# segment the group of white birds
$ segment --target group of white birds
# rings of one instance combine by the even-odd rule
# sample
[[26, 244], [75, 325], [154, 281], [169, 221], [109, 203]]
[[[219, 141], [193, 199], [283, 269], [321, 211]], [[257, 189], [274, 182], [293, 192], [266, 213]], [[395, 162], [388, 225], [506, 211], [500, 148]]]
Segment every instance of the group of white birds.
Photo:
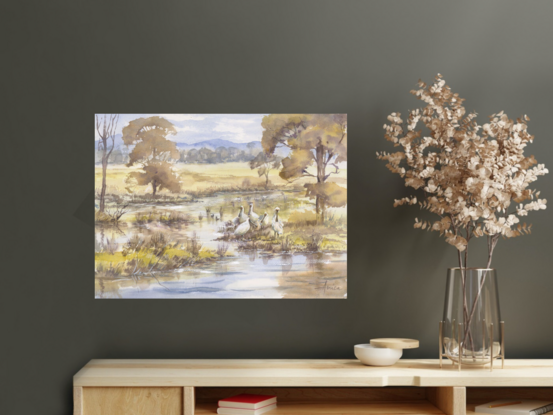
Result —
[[274, 237], [277, 238], [283, 234], [283, 223], [279, 218], [279, 209], [277, 206], [274, 210], [274, 214], [270, 223], [269, 218], [267, 213], [265, 213], [261, 216], [255, 213], [253, 207], [253, 203], [249, 203], [249, 210], [248, 214], [244, 214], [244, 207], [241, 206], [237, 217], [227, 223], [228, 226], [234, 229], [234, 235], [238, 236], [242, 236], [251, 231], [255, 230], [272, 229]]

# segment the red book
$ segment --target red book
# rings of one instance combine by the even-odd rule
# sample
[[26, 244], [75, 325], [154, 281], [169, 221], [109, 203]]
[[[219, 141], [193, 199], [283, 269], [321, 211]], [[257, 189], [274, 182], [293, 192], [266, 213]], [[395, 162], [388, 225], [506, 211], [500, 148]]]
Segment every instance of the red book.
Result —
[[219, 407], [224, 408], [234, 408], [254, 410], [276, 403], [276, 396], [272, 395], [263, 395], [245, 394], [241, 394], [232, 397], [220, 400], [218, 402]]

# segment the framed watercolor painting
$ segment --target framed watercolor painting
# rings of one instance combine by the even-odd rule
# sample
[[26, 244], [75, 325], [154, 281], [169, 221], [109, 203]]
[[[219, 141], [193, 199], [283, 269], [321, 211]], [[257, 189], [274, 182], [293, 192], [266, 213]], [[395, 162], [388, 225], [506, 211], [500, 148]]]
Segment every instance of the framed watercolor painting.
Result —
[[316, 298], [320, 299], [347, 298], [347, 116], [343, 114], [96, 114], [95, 120], [95, 298], [167, 299], [188, 298]]

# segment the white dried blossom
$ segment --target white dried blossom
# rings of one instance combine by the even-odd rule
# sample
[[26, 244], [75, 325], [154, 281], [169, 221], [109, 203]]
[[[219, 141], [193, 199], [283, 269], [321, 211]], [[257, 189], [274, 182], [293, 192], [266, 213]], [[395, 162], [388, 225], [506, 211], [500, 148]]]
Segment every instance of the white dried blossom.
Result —
[[[527, 132], [528, 116], [524, 116], [514, 121], [502, 111], [489, 117], [489, 122], [482, 126], [477, 124], [475, 113], [466, 113], [462, 98], [451, 90], [439, 74], [431, 86], [419, 81], [419, 89], [410, 92], [427, 105], [423, 108], [411, 110], [405, 123], [399, 113], [395, 112], [388, 116], [389, 124], [384, 124], [385, 138], [404, 150], [393, 153], [377, 153], [378, 158], [387, 161], [387, 168], [404, 178], [406, 186], [417, 189], [424, 194], [418, 200], [413, 196], [393, 201], [395, 206], [418, 203], [420, 207], [438, 215], [441, 219], [433, 223], [415, 220], [415, 227], [439, 232], [447, 241], [461, 252], [466, 250], [471, 238], [486, 236], [488, 240], [488, 268], [498, 237], [512, 238], [530, 232], [530, 226], [519, 223], [519, 217], [527, 216], [529, 211], [546, 209], [546, 200], [538, 198], [539, 192], [528, 188], [538, 177], [549, 173], [543, 164], [538, 164], [533, 155], [524, 156], [525, 147], [535, 138]], [[423, 131], [417, 128], [422, 123], [431, 133], [423, 135]]]

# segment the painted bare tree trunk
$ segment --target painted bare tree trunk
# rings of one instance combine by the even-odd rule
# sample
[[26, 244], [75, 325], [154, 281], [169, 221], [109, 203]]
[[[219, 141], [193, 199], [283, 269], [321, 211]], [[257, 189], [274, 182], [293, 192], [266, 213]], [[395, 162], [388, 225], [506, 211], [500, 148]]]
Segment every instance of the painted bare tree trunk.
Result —
[[316, 214], [317, 222], [319, 222], [320, 218], [320, 199], [318, 195], [316, 198]]
[[[114, 148], [114, 141], [119, 115], [115, 114], [111, 114], [109, 118], [105, 114], [102, 122], [100, 117], [96, 114], [96, 129], [99, 137], [98, 150], [102, 151], [102, 184], [100, 194], [100, 202], [99, 211], [104, 213], [105, 207], [105, 198], [107, 183], [106, 185], [107, 167], [109, 158]], [[111, 146], [108, 151], [108, 142], [111, 138]]]
[[106, 182], [107, 170], [108, 158], [104, 150], [104, 154], [102, 158], [102, 185], [100, 195], [100, 206], [99, 208], [100, 212], [104, 212], [105, 208], [105, 202], [106, 186], [107, 188]]
[[[326, 179], [325, 174], [325, 168], [324, 157], [325, 149], [320, 141], [316, 148], [317, 179], [317, 183], [324, 183]], [[321, 196], [318, 193], [316, 197], [317, 217], [320, 224], [324, 224], [324, 212], [325, 210], [324, 205], [324, 201]]]

